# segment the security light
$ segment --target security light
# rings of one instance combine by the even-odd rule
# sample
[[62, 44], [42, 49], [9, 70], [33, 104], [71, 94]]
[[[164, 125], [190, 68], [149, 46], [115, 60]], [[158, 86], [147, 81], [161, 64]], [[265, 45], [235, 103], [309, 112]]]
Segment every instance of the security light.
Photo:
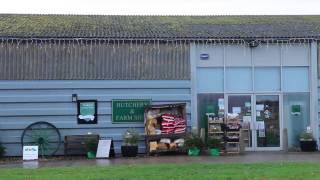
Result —
[[72, 94], [72, 102], [77, 102], [78, 100], [78, 95], [76, 94]]

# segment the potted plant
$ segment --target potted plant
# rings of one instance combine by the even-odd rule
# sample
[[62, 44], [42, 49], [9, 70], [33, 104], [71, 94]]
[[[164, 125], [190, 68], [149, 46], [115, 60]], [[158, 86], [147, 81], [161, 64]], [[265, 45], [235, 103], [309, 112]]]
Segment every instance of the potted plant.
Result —
[[185, 147], [188, 151], [188, 155], [191, 156], [198, 156], [202, 147], [203, 147], [203, 143], [202, 140], [197, 134], [191, 133], [192, 134], [188, 134], [185, 139], [184, 145]]
[[4, 155], [6, 151], [6, 149], [0, 142], [0, 157], [1, 159]]
[[121, 152], [123, 157], [136, 157], [138, 153], [138, 146], [139, 134], [136, 130], [132, 129], [129, 129], [125, 131], [123, 135], [123, 145], [121, 147]]
[[303, 132], [300, 136], [300, 145], [301, 151], [309, 152], [314, 151], [318, 150], [317, 149], [317, 144], [312, 134], [312, 132]]
[[96, 157], [96, 153], [98, 144], [98, 140], [96, 139], [90, 138], [92, 139], [88, 139], [85, 143], [85, 146], [87, 151], [87, 155], [88, 159], [94, 159]]
[[213, 156], [219, 156], [219, 149], [221, 146], [221, 139], [213, 138], [209, 138], [207, 141], [207, 145], [210, 151], [210, 155]]

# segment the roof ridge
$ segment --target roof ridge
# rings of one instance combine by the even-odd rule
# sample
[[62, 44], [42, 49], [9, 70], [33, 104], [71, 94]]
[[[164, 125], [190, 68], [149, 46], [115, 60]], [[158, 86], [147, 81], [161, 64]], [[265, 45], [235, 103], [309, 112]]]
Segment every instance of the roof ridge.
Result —
[[0, 14], [0, 37], [50, 37], [57, 38], [61, 37], [106, 38], [110, 37], [115, 38], [164, 38], [168, 37], [173, 38], [217, 38], [228, 37], [232, 38], [241, 37], [320, 37], [320, 15], [239, 15], [207, 15], [203, 16], [185, 15], [174, 15], [170, 16], [166, 15], [88, 15], [66, 14]]
[[124, 15], [126, 14], [121, 15], [111, 14], [49, 14], [51, 13], [45, 14], [41, 14], [33, 13], [29, 14], [9, 13], [0, 13], [0, 16], [4, 15], [9, 16], [93, 16], [91, 17], [97, 16], [106, 17], [104, 16], [117, 17], [135, 17], [139, 16], [144, 17], [288, 17], [307, 16], [320, 16], [319, 14], [291, 14], [293, 15], [287, 14], [289, 15], [277, 14], [272, 15], [264, 14], [259, 14], [255, 15], [249, 14], [234, 14], [231, 15], [227, 14], [222, 15], [222, 14], [198, 15], [191, 15], [185, 14], [181, 15], [169, 14], [167, 15], [153, 14], [148, 15], [144, 14], [132, 14]]

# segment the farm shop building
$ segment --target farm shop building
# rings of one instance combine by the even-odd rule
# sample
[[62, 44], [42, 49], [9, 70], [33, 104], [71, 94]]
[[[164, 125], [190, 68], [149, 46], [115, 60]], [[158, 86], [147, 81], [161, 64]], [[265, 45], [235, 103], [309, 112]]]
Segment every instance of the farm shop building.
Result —
[[[106, 137], [112, 137], [115, 142], [115, 151], [119, 153], [123, 132], [128, 128], [136, 128], [143, 134], [144, 128], [143, 123], [115, 123], [112, 119], [112, 101], [116, 99], [150, 99], [152, 104], [187, 103], [187, 125], [192, 129], [207, 128], [206, 113], [223, 110], [227, 113], [244, 113], [242, 119], [249, 124], [249, 132], [246, 150], [282, 150], [287, 143], [290, 149], [298, 146], [298, 136], [307, 126], [311, 126], [314, 136], [319, 142], [318, 117], [318, 42], [320, 35], [320, 16], [104, 16], [58, 15], [0, 15], [0, 142], [7, 148], [7, 156], [16, 156], [22, 154], [21, 139], [23, 130], [32, 123], [40, 121], [47, 121], [58, 128], [62, 136], [92, 133], [96, 133]], [[80, 100], [97, 100], [97, 123], [83, 124], [78, 122], [77, 107], [74, 98]], [[144, 141], [140, 141], [139, 152], [144, 153]], [[285, 144], [283, 136], [289, 136]], [[57, 154], [63, 154], [62, 146]]]

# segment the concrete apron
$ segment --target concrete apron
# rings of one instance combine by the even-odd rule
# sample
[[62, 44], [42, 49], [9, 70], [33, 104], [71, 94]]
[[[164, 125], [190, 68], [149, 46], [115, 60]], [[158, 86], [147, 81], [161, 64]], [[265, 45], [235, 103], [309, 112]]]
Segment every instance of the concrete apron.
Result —
[[90, 166], [94, 165], [99, 166], [122, 165], [151, 164], [177, 164], [200, 163], [250, 163], [273, 162], [320, 162], [320, 153], [318, 152], [309, 153], [299, 152], [291, 152], [287, 153], [283, 152], [248, 152], [243, 155], [221, 156], [212, 157], [210, 156], [201, 156], [191, 157], [182, 155], [176, 156], [157, 156], [128, 158], [124, 158], [120, 157], [108, 159], [101, 159], [87, 160], [89, 159], [55, 160], [55, 159], [43, 161], [43, 160], [38, 161], [12, 162], [8, 162], [0, 163], [0, 168], [30, 168], [53, 167], [67, 167], [86, 166]]

